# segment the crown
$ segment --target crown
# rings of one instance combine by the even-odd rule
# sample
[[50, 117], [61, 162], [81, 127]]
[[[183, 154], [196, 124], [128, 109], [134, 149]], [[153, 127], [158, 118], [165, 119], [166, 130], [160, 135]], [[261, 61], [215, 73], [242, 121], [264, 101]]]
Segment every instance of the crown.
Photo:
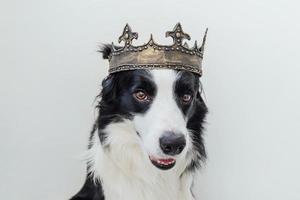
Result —
[[112, 42], [110, 54], [108, 55], [109, 63], [109, 74], [122, 71], [140, 69], [165, 69], [186, 70], [197, 74], [202, 75], [202, 62], [206, 37], [208, 29], [206, 29], [201, 46], [199, 48], [196, 40], [193, 47], [189, 48], [187, 43], [182, 44], [184, 39], [190, 40], [190, 36], [182, 30], [180, 23], [177, 23], [172, 31], [166, 31], [166, 37], [172, 37], [173, 41], [173, 45], [160, 45], [154, 42], [152, 34], [149, 41], [145, 44], [140, 46], [133, 46], [132, 41], [138, 38], [138, 33], [132, 31], [128, 24], [125, 26], [122, 34], [119, 38], [119, 43], [124, 42], [124, 46], [115, 46]]

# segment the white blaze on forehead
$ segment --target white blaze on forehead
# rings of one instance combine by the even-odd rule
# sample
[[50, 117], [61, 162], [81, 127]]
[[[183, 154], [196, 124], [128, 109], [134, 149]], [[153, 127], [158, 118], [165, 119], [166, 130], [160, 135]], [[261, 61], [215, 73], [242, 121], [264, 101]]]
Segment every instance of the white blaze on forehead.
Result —
[[179, 128], [185, 127], [184, 118], [182, 113], [176, 102], [174, 91], [175, 83], [177, 79], [177, 73], [173, 70], [153, 70], [151, 71], [153, 78], [154, 82], [157, 88], [157, 92], [148, 114], [153, 114], [154, 121], [158, 120], [162, 123], [161, 126], [165, 126], [166, 130], [164, 131], [172, 131], [177, 132], [181, 130], [174, 130]]
[[177, 134], [183, 134], [188, 137], [188, 133], [186, 127], [186, 122], [183, 114], [181, 110], [176, 102], [176, 98], [174, 93], [174, 89], [176, 81], [178, 77], [176, 72], [174, 70], [162, 69], [160, 70], [151, 70], [150, 73], [152, 74], [153, 82], [155, 83], [157, 91], [153, 101], [150, 107], [146, 113], [139, 115], [135, 116], [134, 121], [137, 131], [140, 133], [145, 146], [148, 152], [155, 154], [161, 151], [159, 147], [159, 139], [165, 131], [171, 131]]

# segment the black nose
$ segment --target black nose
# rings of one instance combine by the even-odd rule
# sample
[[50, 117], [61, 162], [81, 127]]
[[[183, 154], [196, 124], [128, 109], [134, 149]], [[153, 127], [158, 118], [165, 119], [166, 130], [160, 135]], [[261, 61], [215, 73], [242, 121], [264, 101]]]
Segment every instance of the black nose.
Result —
[[167, 132], [163, 134], [163, 136], [159, 139], [160, 145], [160, 146], [163, 152], [168, 155], [176, 155], [181, 153], [184, 148], [186, 144], [185, 136], [182, 134], [176, 134], [172, 132]]

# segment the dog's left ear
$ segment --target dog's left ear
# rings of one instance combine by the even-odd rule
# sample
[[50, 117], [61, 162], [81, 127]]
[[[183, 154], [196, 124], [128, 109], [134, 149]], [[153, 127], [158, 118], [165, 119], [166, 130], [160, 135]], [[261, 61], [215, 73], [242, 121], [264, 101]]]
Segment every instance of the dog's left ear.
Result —
[[203, 88], [201, 83], [199, 79], [199, 88], [196, 94], [196, 98], [197, 104], [203, 108], [203, 110], [206, 110], [207, 112], [207, 108], [205, 103], [201, 95], [203, 92]]

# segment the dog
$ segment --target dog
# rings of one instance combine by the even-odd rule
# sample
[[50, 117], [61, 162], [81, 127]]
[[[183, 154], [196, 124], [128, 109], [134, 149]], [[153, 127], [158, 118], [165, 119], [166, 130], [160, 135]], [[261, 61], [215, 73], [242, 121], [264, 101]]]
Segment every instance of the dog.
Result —
[[[194, 200], [195, 198], [192, 190], [195, 174], [205, 160], [206, 154], [203, 137], [203, 132], [207, 107], [201, 96], [202, 88], [199, 75], [191, 72], [168, 69], [136, 69], [111, 74], [102, 81], [102, 89], [97, 106], [99, 112], [92, 131], [90, 137], [86, 159], [87, 163], [87, 175], [86, 180], [82, 188], [71, 200]], [[105, 45], [102, 50], [103, 58], [107, 59], [112, 50], [110, 45]]]

